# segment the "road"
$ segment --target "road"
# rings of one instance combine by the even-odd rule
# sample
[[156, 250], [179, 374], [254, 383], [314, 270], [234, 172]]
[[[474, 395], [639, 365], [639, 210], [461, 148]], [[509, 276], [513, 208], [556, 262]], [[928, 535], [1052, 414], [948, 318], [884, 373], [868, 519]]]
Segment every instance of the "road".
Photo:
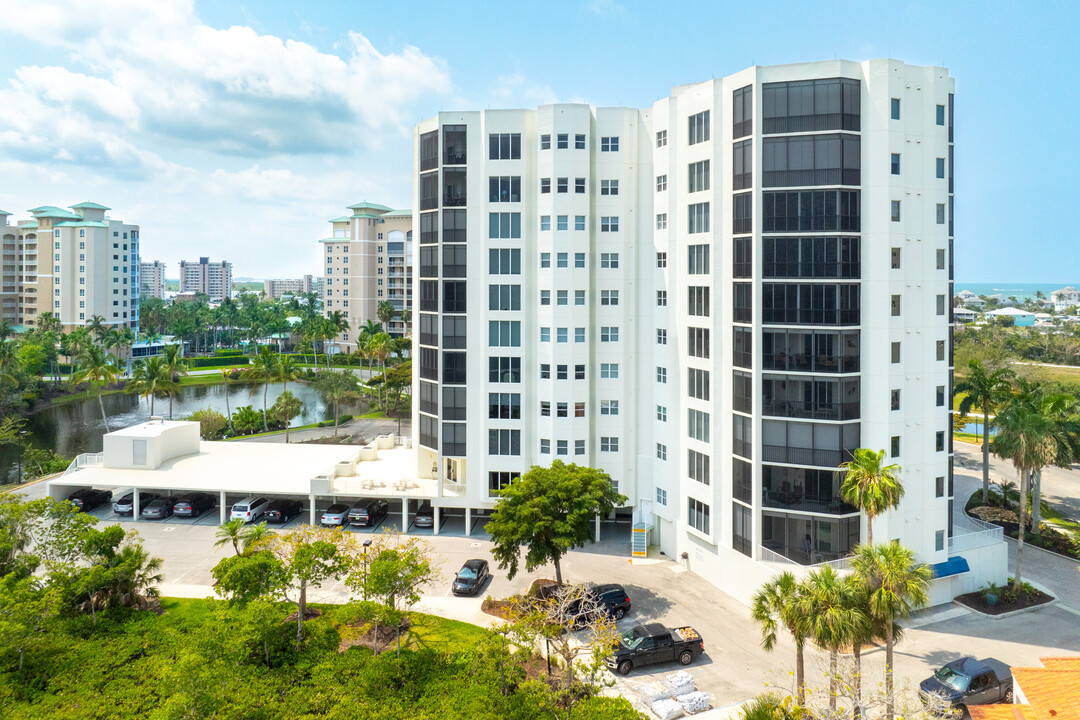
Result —
[[[1058, 507], [1073, 518], [1080, 519], [1080, 466], [1075, 465], [1070, 469], [1050, 467], [1043, 470], [1042, 477], [1042, 498], [1045, 502]], [[973, 472], [981, 479], [981, 471], [982, 453], [981, 446], [957, 441], [953, 445], [957, 458], [961, 458], [971, 467]], [[990, 478], [992, 483], [999, 483], [1002, 479], [1018, 484], [1017, 474], [1010, 461], [1002, 460], [991, 453], [990, 458]], [[972, 461], [978, 465], [971, 465]]]

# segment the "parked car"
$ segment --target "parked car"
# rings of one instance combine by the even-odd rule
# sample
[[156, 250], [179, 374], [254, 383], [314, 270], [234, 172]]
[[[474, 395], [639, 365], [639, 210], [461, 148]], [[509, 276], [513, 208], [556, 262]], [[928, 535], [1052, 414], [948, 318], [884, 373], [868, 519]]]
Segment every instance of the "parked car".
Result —
[[699, 633], [691, 627], [685, 627], [669, 629], [659, 623], [651, 623], [646, 625], [640, 625], [623, 634], [612, 656], [607, 659], [607, 666], [626, 676], [633, 669], [641, 666], [678, 660], [682, 665], [688, 665], [704, 652], [703, 640]]
[[[629, 611], [631, 607], [630, 599], [623, 587], [616, 584], [604, 584], [589, 587], [587, 593], [595, 600], [595, 604], [606, 608], [610, 616], [616, 620], [622, 619]], [[582, 603], [576, 600], [567, 608], [570, 615], [577, 615], [577, 608]], [[586, 624], [590, 619], [586, 613], [582, 613], [580, 618], [576, 618], [575, 624]]]
[[[113, 510], [116, 515], [133, 515], [134, 493], [130, 491], [113, 504]], [[158, 498], [158, 494], [150, 492], [142, 492], [140, 495], [140, 508], [144, 507]]]
[[348, 520], [349, 524], [370, 527], [379, 523], [388, 514], [389, 508], [388, 503], [384, 500], [373, 499], [361, 501], [348, 510]]
[[148, 519], [163, 519], [172, 516], [174, 512], [175, 498], [174, 497], [158, 497], [151, 502], [142, 504], [140, 512], [141, 517]]
[[455, 577], [452, 586], [452, 592], [456, 595], [477, 595], [490, 576], [488, 561], [481, 559], [467, 560]]
[[938, 711], [951, 709], [963, 711], [968, 705], [982, 705], [1002, 702], [1011, 703], [1013, 699], [1013, 679], [1008, 665], [995, 659], [978, 660], [970, 655], [951, 662], [935, 671], [934, 676], [921, 681], [919, 695], [924, 705]]
[[88, 488], [84, 488], [76, 491], [67, 498], [78, 510], [86, 512], [94, 509], [109, 502], [113, 496], [111, 491]]
[[173, 510], [175, 514], [180, 517], [198, 517], [203, 513], [214, 508], [216, 504], [216, 500], [214, 496], [208, 493], [189, 493], [175, 499]]
[[269, 504], [266, 498], [260, 497], [248, 497], [234, 504], [231, 509], [230, 520], [241, 519], [246, 523], [254, 522], [264, 515]]
[[272, 523], [285, 523], [300, 515], [303, 509], [303, 505], [301, 501], [288, 499], [275, 499], [269, 503], [265, 516], [266, 521]]
[[320, 521], [321, 525], [326, 526], [344, 526], [348, 521], [350, 506], [341, 503], [337, 503], [332, 505], [322, 513]]
[[418, 528], [434, 528], [434, 508], [429, 502], [425, 500], [417, 510], [414, 519], [414, 525]]

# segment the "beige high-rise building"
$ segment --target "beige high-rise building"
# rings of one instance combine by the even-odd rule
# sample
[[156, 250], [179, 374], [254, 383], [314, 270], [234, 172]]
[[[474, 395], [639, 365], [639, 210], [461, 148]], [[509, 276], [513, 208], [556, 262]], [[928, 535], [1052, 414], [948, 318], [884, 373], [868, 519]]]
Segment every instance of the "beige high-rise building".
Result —
[[94, 316], [102, 316], [108, 325], [138, 328], [139, 272], [139, 226], [107, 218], [105, 214], [111, 208], [85, 201], [66, 210], [52, 206], [41, 206], [30, 211], [34, 218], [9, 225], [10, 213], [0, 212], [0, 241], [2, 264], [0, 275], [0, 311], [3, 319], [14, 324], [36, 325], [40, 313], [51, 312], [66, 330], [90, 324]]
[[315, 292], [320, 298], [323, 291], [322, 278], [306, 275], [297, 279], [270, 279], [264, 280], [264, 294], [266, 299], [275, 300], [285, 295], [297, 295]]
[[401, 310], [412, 310], [412, 211], [396, 210], [378, 204], [363, 202], [349, 207], [353, 214], [332, 219], [332, 236], [319, 241], [325, 245], [325, 275], [323, 293], [324, 315], [338, 310], [347, 314], [351, 328], [337, 337], [343, 352], [355, 351], [360, 328], [370, 319], [378, 323], [377, 308], [379, 303], [385, 300], [391, 302], [398, 314], [387, 329], [394, 336], [406, 335], [406, 328], [400, 319]]
[[180, 260], [180, 293], [193, 292], [206, 294], [211, 302], [219, 302], [231, 294], [233, 285], [232, 276], [232, 263], [225, 261], [210, 262], [209, 257], [200, 257], [197, 262]]
[[146, 261], [140, 263], [139, 284], [141, 297], [151, 297], [164, 298], [166, 287], [166, 263], [158, 260]]

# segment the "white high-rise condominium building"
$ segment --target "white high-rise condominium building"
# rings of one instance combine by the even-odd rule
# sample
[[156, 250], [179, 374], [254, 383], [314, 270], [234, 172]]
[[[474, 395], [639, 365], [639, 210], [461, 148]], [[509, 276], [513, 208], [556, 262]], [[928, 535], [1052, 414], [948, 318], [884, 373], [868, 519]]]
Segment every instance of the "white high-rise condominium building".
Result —
[[15, 324], [35, 325], [40, 314], [52, 313], [65, 331], [89, 324], [96, 315], [104, 318], [106, 325], [138, 328], [139, 274], [139, 227], [106, 217], [107, 206], [85, 201], [66, 210], [52, 206], [43, 206], [30, 210], [33, 218], [13, 225], [8, 224], [10, 213], [0, 212], [0, 232], [2, 267], [0, 278], [0, 307], [3, 319]]
[[373, 203], [362, 202], [348, 207], [352, 214], [332, 219], [332, 236], [320, 240], [325, 249], [325, 276], [322, 289], [324, 314], [343, 313], [349, 321], [349, 329], [336, 337], [340, 351], [351, 352], [357, 349], [358, 336], [367, 321], [380, 322], [376, 311], [380, 302], [389, 301], [397, 313], [386, 330], [397, 338], [405, 334], [405, 327], [399, 316], [403, 310], [412, 310], [412, 211], [395, 209]]
[[275, 300], [285, 295], [296, 296], [308, 293], [314, 293], [321, 297], [322, 293], [322, 278], [305, 275], [303, 277], [294, 279], [270, 279], [264, 280], [264, 297]]
[[230, 296], [233, 288], [232, 263], [226, 261], [210, 262], [209, 257], [200, 257], [197, 262], [187, 261], [180, 261], [180, 282], [179, 293], [191, 292], [202, 293], [208, 296], [210, 302], [219, 302], [226, 297]]
[[771, 572], [842, 560], [867, 535], [866, 518], [839, 499], [840, 465], [858, 447], [886, 450], [887, 462], [899, 464], [906, 493], [898, 509], [874, 520], [874, 541], [899, 540], [936, 567], [935, 602], [1005, 576], [1005, 552], [1000, 537], [952, 514], [951, 369], [953, 82], [945, 69], [875, 59], [754, 67], [726, 78], [683, 86], [645, 110], [549, 104], [538, 109], [443, 113], [417, 127], [414, 140], [419, 303], [414, 321], [414, 415], [420, 476], [440, 478], [439, 508], [463, 508], [468, 516], [494, 506], [493, 491], [534, 465], [560, 460], [604, 468], [628, 500], [623, 514], [649, 532], [649, 542], [744, 602]]
[[164, 298], [166, 287], [166, 263], [158, 260], [144, 261], [140, 263], [140, 289], [142, 298], [151, 297]]

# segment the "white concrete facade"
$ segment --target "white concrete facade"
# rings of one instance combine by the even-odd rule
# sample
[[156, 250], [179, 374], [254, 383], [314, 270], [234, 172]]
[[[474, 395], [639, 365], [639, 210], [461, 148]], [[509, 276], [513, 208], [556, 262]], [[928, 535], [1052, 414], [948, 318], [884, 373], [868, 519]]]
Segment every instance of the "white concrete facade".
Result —
[[139, 280], [141, 297], [155, 297], [164, 299], [166, 290], [166, 263], [158, 260], [144, 261], [140, 263], [140, 273]]
[[300, 278], [290, 279], [270, 279], [264, 280], [264, 297], [269, 300], [276, 300], [285, 295], [297, 296], [312, 292], [321, 297], [323, 291], [321, 278], [307, 274]]
[[180, 276], [179, 293], [189, 292], [202, 293], [208, 296], [210, 302], [219, 302], [226, 297], [231, 297], [233, 286], [233, 277], [232, 262], [222, 261], [211, 262], [208, 257], [200, 257], [198, 261], [187, 261], [181, 260], [179, 264]]
[[[559, 460], [604, 468], [628, 498], [627, 511], [651, 526], [651, 542], [725, 590], [745, 600], [764, 572], [841, 559], [866, 533], [864, 518], [838, 500], [836, 468], [856, 446], [883, 450], [901, 467], [906, 493], [899, 509], [874, 521], [875, 540], [897, 539], [934, 565], [950, 557], [951, 506], [952, 80], [945, 69], [877, 60], [754, 67], [723, 79], [675, 88], [672, 95], [645, 109], [552, 105], [534, 109], [444, 113], [419, 125], [414, 134], [414, 227], [418, 242], [417, 311], [414, 317], [414, 421], [418, 475], [439, 480], [447, 496], [435, 504], [476, 509], [493, 507], [491, 490], [534, 465]], [[1005, 566], [995, 560], [970, 569], [978, 580], [1004, 580]]]

